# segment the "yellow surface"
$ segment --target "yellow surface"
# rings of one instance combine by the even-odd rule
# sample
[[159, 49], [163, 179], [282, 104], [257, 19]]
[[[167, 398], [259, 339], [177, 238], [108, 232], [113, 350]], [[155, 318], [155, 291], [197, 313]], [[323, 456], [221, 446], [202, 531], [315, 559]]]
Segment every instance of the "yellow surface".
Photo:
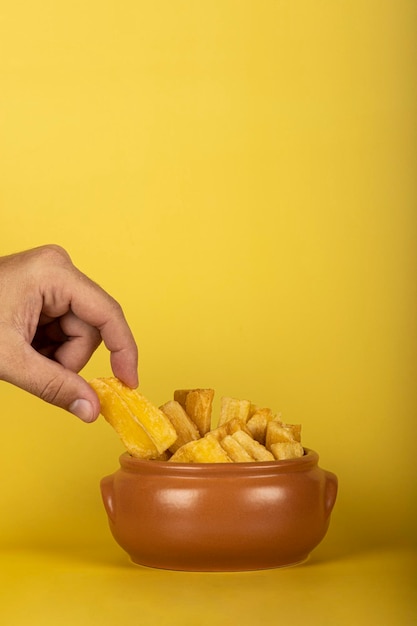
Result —
[[[144, 624], [255, 623], [258, 609], [265, 624], [279, 623], [279, 610], [295, 623], [337, 624], [412, 624], [417, 620], [411, 596], [416, 520], [416, 195], [416, 4], [411, 0], [354, 0], [350, 2], [204, 0], [46, 3], [24, 0], [2, 4], [0, 11], [0, 249], [1, 255], [48, 242], [63, 244], [77, 265], [120, 300], [139, 343], [141, 391], [158, 405], [170, 399], [175, 388], [215, 387], [215, 411], [221, 395], [245, 398], [281, 413], [285, 422], [303, 424], [303, 443], [319, 452], [321, 466], [337, 473], [341, 486], [329, 534], [306, 566], [269, 572], [222, 576], [157, 572], [129, 566], [110, 536], [98, 490], [99, 478], [117, 468], [121, 444], [104, 419], [90, 426], [1, 382], [0, 616], [5, 624], [113, 624], [130, 617]], [[110, 375], [108, 356], [102, 346], [84, 371], [86, 378]]]
[[413, 626], [416, 616], [415, 585], [412, 580], [415, 570], [416, 553], [386, 550], [323, 560], [311, 559], [305, 566], [265, 571], [227, 574], [174, 572], [133, 566], [112, 554], [87, 550], [83, 552], [14, 552], [2, 556], [2, 567], [7, 569], [7, 592], [2, 599], [1, 613], [4, 625], [17, 626], [57, 624], [64, 626], [116, 625], [122, 622], [139, 623], [145, 626], [180, 624], [187, 626], [204, 626], [214, 624], [225, 626], [252, 626], [260, 623], [270, 626], [282, 624], [329, 626], [340, 625], [359, 626], [396, 625]]

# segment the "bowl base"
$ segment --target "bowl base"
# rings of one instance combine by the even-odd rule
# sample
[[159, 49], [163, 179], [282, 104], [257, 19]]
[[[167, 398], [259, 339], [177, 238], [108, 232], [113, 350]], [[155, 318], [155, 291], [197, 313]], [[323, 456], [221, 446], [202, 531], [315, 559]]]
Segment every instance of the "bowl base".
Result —
[[297, 560], [286, 563], [280, 564], [261, 566], [241, 566], [237, 567], [219, 566], [208, 566], [200, 565], [190, 566], [151, 564], [141, 562], [133, 557], [129, 557], [130, 563], [135, 566], [156, 569], [174, 571], [192, 572], [221, 573], [245, 572], [277, 569], [281, 569], [299, 566], [304, 564], [310, 559], [310, 554]]

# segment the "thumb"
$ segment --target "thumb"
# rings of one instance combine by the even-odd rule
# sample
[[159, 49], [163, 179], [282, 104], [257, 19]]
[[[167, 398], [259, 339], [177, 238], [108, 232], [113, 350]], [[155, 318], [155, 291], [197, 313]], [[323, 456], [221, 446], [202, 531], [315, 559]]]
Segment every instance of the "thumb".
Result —
[[82, 377], [58, 363], [43, 356], [28, 345], [21, 363], [15, 363], [14, 368], [8, 370], [7, 376], [2, 377], [7, 381], [38, 397], [51, 404], [67, 410], [85, 422], [92, 422], [98, 417], [100, 410], [99, 400], [95, 392]]

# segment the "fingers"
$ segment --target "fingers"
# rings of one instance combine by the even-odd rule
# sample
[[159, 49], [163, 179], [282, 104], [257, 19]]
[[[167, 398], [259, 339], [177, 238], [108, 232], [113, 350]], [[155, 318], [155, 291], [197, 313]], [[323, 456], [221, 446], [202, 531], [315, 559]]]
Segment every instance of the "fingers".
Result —
[[3, 328], [0, 338], [0, 379], [6, 380], [55, 405], [72, 412], [85, 421], [92, 421], [98, 416], [100, 408], [98, 397], [85, 380], [77, 374], [88, 361], [102, 340], [110, 352], [110, 360], [114, 375], [132, 388], [138, 386], [138, 352], [135, 340], [119, 304], [105, 291], [75, 267], [66, 251], [58, 246], [45, 246], [33, 250], [0, 259], [0, 297], [5, 302], [0, 314], [0, 324]]
[[31, 344], [39, 353], [50, 358], [54, 358], [55, 352], [60, 345], [68, 339], [61, 327], [59, 319], [42, 324], [39, 324], [32, 341]]
[[[38, 265], [37, 274], [42, 284], [43, 314], [51, 318], [65, 316], [70, 309], [76, 318], [85, 324], [82, 330], [80, 325], [77, 330], [79, 334], [77, 342], [73, 346], [64, 344], [59, 350], [59, 360], [69, 366], [71, 361], [82, 362], [82, 355], [91, 355], [96, 340], [89, 329], [96, 329], [110, 353], [110, 360], [114, 375], [133, 388], [138, 386], [138, 350], [132, 333], [128, 325], [121, 307], [110, 295], [73, 265], [67, 253], [54, 245], [42, 251], [48, 264], [48, 272], [45, 273], [43, 264]], [[66, 321], [72, 322], [69, 316]]]
[[99, 286], [80, 273], [77, 283], [77, 289], [72, 290], [71, 309], [77, 318], [89, 326], [97, 329], [106, 347], [111, 352], [110, 357], [112, 369], [115, 376], [121, 379], [124, 383], [133, 388], [138, 386], [138, 353], [137, 346], [120, 305]]
[[54, 353], [54, 358], [66, 368], [78, 373], [86, 364], [101, 342], [101, 336], [98, 330], [78, 318], [70, 311], [60, 319], [60, 327], [65, 337], [65, 341], [61, 342]]

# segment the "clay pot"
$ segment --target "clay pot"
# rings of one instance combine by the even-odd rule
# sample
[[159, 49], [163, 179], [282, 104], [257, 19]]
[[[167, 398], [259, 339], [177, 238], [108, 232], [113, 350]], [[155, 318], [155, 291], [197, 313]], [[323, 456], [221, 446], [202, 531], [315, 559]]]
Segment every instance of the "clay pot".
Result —
[[125, 452], [120, 458], [120, 469], [101, 480], [101, 490], [112, 533], [116, 541], [128, 554], [134, 563], [158, 568], [194, 571], [232, 571], [262, 569], [296, 564], [304, 561], [325, 536], [337, 493], [337, 476], [318, 467], [318, 453], [306, 448], [304, 456], [296, 459], [272, 462], [200, 464], [180, 464], [135, 459]]

